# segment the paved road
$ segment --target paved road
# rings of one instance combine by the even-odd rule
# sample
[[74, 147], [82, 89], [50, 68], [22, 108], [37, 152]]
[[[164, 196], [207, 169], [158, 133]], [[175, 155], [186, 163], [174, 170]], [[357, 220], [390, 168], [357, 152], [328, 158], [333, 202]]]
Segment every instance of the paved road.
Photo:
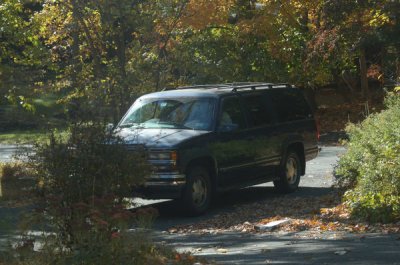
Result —
[[17, 149], [15, 145], [0, 145], [0, 161], [4, 162], [8, 162], [12, 160], [12, 156], [13, 156], [16, 150]]
[[33, 146], [29, 145], [18, 145], [4, 144], [0, 144], [0, 162], [9, 162], [13, 160], [15, 155], [20, 154], [25, 152], [26, 154], [25, 150], [28, 150]]
[[[282, 235], [276, 234], [254, 234], [234, 233], [230, 232], [216, 235], [181, 235], [159, 236], [158, 239], [163, 238], [165, 243], [183, 252], [189, 251], [198, 256], [203, 257], [210, 261], [214, 261], [218, 264], [243, 264], [250, 265], [273, 264], [357, 264], [361, 265], [370, 264], [400, 264], [400, 243], [398, 235], [367, 234], [362, 235], [352, 234], [343, 235], [340, 239], [331, 233], [325, 233], [325, 238], [301, 238], [302, 232]], [[226, 253], [222, 253], [217, 250], [221, 248], [226, 249]]]
[[[153, 235], [156, 242], [161, 242], [175, 248], [179, 251], [188, 251], [209, 260], [213, 260], [220, 264], [245, 264], [249, 265], [264, 264], [400, 264], [400, 235], [364, 234], [358, 234], [325, 232], [314, 238], [309, 236], [306, 231], [293, 233], [281, 233], [253, 234], [237, 232], [224, 232], [216, 234], [170, 234], [165, 231], [170, 227], [182, 224], [197, 224], [225, 212], [235, 211], [235, 205], [245, 205], [253, 202], [268, 201], [279, 196], [274, 190], [271, 184], [264, 184], [225, 194], [218, 198], [218, 201], [206, 215], [194, 218], [187, 218], [177, 209], [178, 205], [173, 202], [165, 202], [153, 204], [159, 209], [161, 215], [155, 223]], [[345, 152], [344, 147], [322, 147], [318, 158], [308, 163], [306, 174], [302, 179], [300, 190], [291, 196], [310, 196], [322, 195], [330, 192], [333, 179], [332, 170], [340, 154]]]

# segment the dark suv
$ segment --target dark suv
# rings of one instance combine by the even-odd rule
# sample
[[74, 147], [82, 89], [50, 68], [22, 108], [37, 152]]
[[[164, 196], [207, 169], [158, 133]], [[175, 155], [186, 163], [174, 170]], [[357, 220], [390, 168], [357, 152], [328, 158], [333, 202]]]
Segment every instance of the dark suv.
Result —
[[189, 214], [202, 214], [209, 206], [212, 196], [217, 192], [272, 181], [277, 189], [283, 192], [293, 192], [298, 188], [300, 177], [305, 174], [306, 161], [315, 158], [318, 153], [317, 139], [318, 135], [317, 127], [311, 110], [301, 90], [286, 84], [256, 83], [235, 83], [231, 84], [205, 85], [185, 87], [148, 94], [137, 99], [117, 126], [115, 133], [123, 139], [130, 150], [145, 149], [150, 163], [154, 166], [154, 172], [142, 188], [143, 193], [146, 197], [155, 198], [181, 199]]

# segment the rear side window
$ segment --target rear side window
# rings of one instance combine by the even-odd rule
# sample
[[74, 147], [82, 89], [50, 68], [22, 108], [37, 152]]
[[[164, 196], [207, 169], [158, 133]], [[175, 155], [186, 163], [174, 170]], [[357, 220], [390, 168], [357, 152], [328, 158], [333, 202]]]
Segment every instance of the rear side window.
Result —
[[250, 127], [257, 127], [271, 124], [273, 122], [272, 121], [266, 99], [264, 95], [256, 94], [252, 95], [247, 95], [243, 96], [244, 105], [245, 105], [248, 117], [249, 128]]
[[276, 89], [268, 91], [268, 94], [276, 112], [277, 117], [280, 122], [285, 122], [299, 120], [311, 117], [311, 110], [306, 100], [302, 91], [295, 89]]

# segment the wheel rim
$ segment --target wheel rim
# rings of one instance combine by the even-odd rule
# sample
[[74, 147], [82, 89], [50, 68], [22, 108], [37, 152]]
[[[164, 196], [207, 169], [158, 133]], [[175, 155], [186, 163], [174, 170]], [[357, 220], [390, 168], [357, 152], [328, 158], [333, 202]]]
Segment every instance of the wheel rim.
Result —
[[202, 206], [205, 202], [207, 198], [207, 187], [205, 182], [202, 178], [198, 178], [193, 182], [192, 189], [192, 194], [193, 204], [198, 207]]
[[297, 175], [298, 168], [297, 161], [294, 157], [289, 157], [286, 163], [286, 177], [289, 184], [294, 184], [296, 181], [298, 176]]

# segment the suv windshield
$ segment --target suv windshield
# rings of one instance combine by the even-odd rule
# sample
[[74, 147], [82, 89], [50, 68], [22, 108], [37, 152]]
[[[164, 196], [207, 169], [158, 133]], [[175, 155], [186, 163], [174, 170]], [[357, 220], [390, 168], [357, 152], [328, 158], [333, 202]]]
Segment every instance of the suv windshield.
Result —
[[215, 100], [208, 98], [187, 98], [161, 99], [148, 98], [137, 100], [130, 109], [119, 125], [119, 127], [130, 127], [153, 128], [174, 128], [200, 130], [210, 130], [214, 116]]

